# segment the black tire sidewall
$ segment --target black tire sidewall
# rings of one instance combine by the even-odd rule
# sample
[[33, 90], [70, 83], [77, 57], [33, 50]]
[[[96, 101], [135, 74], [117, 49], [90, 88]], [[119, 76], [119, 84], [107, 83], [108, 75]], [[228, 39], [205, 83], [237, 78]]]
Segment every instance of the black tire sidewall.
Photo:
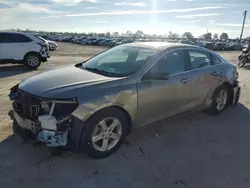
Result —
[[[210, 113], [213, 114], [219, 114], [223, 112], [228, 106], [229, 99], [230, 95], [229, 97], [229, 92], [228, 88], [224, 85], [222, 85], [218, 87], [214, 92], [212, 96], [212, 104], [210, 109]], [[219, 110], [217, 108], [217, 97], [220, 91], [221, 91], [224, 90], [227, 92], [227, 100], [226, 104], [223, 109]]]
[[240, 60], [238, 64], [239, 67], [243, 67], [247, 62], [247, 58], [243, 58], [245, 59]]
[[[81, 150], [85, 152], [89, 155], [95, 158], [103, 158], [108, 156], [115, 152], [121, 145], [124, 141], [125, 137], [127, 136], [128, 130], [128, 122], [122, 111], [119, 110], [114, 108], [109, 108], [102, 110], [93, 115], [85, 124], [81, 135], [80, 146]], [[96, 125], [102, 120], [108, 117], [113, 117], [117, 118], [120, 122], [122, 127], [122, 134], [120, 139], [118, 143], [110, 150], [103, 152], [99, 151], [93, 146], [92, 141], [92, 134]]]
[[[32, 53], [28, 54], [27, 54], [24, 59], [24, 61], [25, 65], [29, 68], [34, 69], [38, 68], [41, 64], [41, 60], [38, 54]], [[28, 61], [28, 58], [32, 56], [34, 56], [38, 58], [39, 60], [39, 61], [38, 65], [34, 66], [30, 66], [27, 61]]]

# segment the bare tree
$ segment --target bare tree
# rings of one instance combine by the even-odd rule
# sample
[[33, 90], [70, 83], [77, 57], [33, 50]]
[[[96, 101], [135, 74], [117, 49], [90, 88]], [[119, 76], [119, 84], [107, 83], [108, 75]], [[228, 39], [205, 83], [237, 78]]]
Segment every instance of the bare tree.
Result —
[[169, 31], [167, 38], [171, 38], [169, 39], [173, 38], [173, 32], [171, 31]]
[[191, 32], [185, 32], [182, 36], [183, 38], [187, 38], [190, 39], [194, 38]]
[[213, 39], [218, 39], [218, 34], [215, 33], [213, 36]]
[[172, 38], [176, 39], [180, 38], [180, 35], [177, 33], [173, 33], [173, 37]]
[[212, 34], [211, 33], [208, 33], [204, 34], [200, 37], [203, 38], [206, 40], [210, 41], [212, 38]]
[[229, 38], [227, 33], [222, 33], [220, 36], [220, 38], [221, 40], [226, 39], [228, 39]]
[[113, 31], [112, 36], [117, 37], [119, 37], [119, 32], [114, 32]]
[[132, 32], [128, 30], [126, 33], [126, 35], [130, 37], [134, 35], [133, 34]]
[[143, 37], [144, 35], [143, 31], [139, 30], [137, 30], [137, 32], [135, 34], [136, 37]]
[[108, 31], [105, 35], [105, 37], [108, 37], [108, 39], [111, 35], [110, 31], [109, 33]]

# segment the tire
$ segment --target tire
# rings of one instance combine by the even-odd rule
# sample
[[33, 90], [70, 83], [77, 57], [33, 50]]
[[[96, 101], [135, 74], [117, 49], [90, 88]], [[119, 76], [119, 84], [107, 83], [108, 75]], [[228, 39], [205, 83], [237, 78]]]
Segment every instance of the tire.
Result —
[[[214, 114], [214, 115], [222, 113], [228, 106], [229, 98], [230, 98], [230, 94], [228, 88], [224, 85], [222, 85], [218, 87], [214, 92], [212, 96], [212, 103], [210, 108], [209, 111], [210, 114]], [[222, 101], [221, 99], [220, 103], [221, 102], [224, 103], [223, 107], [221, 104], [221, 106], [219, 105], [218, 100], [219, 96], [223, 90], [226, 94], [226, 99], [224, 99], [223, 102]], [[218, 107], [220, 106], [220, 108]]]
[[[93, 115], [86, 123], [83, 129], [83, 132], [81, 136], [81, 143], [80, 148], [84, 151], [86, 151], [89, 156], [96, 158], [104, 158], [112, 154], [113, 153], [120, 147], [128, 133], [128, 122], [125, 116], [122, 111], [119, 110], [114, 108], [108, 108], [103, 110], [102, 110]], [[108, 138], [110, 133], [110, 125], [108, 125], [108, 124], [110, 120], [111, 126], [114, 121], [113, 121], [109, 118], [113, 118], [119, 121], [118, 125], [114, 129], [112, 133], [112, 134], [116, 131], [117, 131], [116, 135], [120, 135], [118, 140], [116, 140], [112, 138]], [[106, 122], [106, 128], [106, 132], [103, 128], [103, 122]], [[103, 139], [97, 140], [99, 141], [94, 142], [93, 139], [98, 137]], [[108, 145], [106, 148], [104, 143], [108, 143]], [[100, 137], [98, 136], [103, 135]]]
[[240, 61], [244, 58], [243, 54], [242, 54], [238, 56], [238, 60]]
[[26, 55], [25, 54], [24, 60], [24, 64], [29, 68], [34, 69], [38, 68], [41, 64], [41, 59], [39, 55], [35, 53], [30, 53]]
[[239, 67], [243, 67], [247, 62], [247, 58], [243, 58], [245, 59], [240, 60], [238, 64]]

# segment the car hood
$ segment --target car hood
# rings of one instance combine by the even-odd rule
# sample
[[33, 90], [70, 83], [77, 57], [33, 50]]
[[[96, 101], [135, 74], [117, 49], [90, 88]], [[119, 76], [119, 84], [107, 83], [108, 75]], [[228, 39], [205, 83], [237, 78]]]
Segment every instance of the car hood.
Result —
[[[115, 79], [112, 78], [93, 73], [74, 66], [67, 67], [61, 68], [38, 74], [29, 78], [25, 80], [19, 84], [19, 89], [28, 93], [32, 94], [36, 96], [47, 98], [66, 98], [78, 96], [75, 95], [73, 90], [98, 83], [105, 82]], [[69, 96], [73, 94], [75, 96]]]

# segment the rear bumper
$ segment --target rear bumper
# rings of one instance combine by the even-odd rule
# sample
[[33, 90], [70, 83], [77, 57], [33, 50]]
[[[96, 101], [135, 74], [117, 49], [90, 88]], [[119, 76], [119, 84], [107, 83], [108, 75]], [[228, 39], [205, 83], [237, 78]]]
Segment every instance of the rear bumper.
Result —
[[49, 60], [47, 59], [51, 57], [49, 56], [45, 57], [41, 57], [41, 62], [47, 62]]
[[41, 62], [46, 62], [47, 61], [47, 57], [41, 57]]

